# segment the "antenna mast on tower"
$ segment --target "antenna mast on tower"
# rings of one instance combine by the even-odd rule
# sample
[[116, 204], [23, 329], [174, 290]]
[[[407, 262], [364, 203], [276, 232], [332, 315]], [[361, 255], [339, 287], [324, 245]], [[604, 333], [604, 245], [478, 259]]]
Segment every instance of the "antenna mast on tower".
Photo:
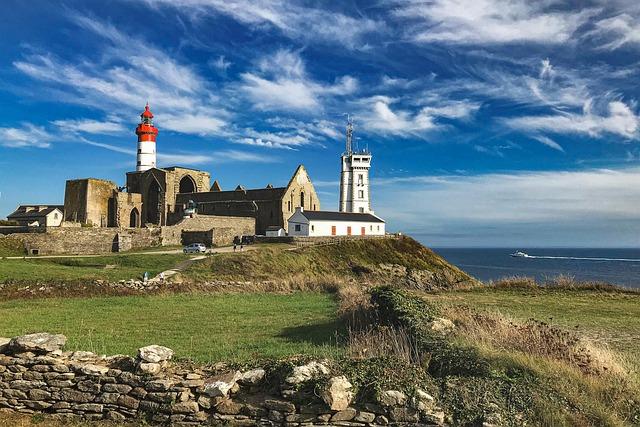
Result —
[[353, 126], [353, 122], [351, 117], [348, 113], [347, 115], [347, 119], [346, 136], [346, 153], [351, 155], [352, 151], [352, 146]]

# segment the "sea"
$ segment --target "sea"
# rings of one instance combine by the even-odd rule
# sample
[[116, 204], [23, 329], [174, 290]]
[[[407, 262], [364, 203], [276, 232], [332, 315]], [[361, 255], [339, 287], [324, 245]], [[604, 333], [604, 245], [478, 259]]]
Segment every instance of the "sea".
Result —
[[[532, 277], [539, 281], [544, 281], [560, 275], [572, 276], [577, 280], [604, 282], [626, 287], [640, 288], [640, 249], [609, 249], [563, 248], [559, 249], [551, 248], [433, 248], [433, 250], [450, 262], [480, 280], [485, 282], [511, 276], [523, 276]], [[509, 255], [517, 251], [524, 252], [531, 257], [516, 258]]]

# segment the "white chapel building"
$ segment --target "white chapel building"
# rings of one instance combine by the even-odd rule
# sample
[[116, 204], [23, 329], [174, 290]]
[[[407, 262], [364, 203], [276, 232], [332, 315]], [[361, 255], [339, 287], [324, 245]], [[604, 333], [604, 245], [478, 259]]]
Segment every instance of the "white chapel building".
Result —
[[367, 150], [352, 150], [353, 125], [350, 119], [347, 126], [346, 150], [341, 157], [341, 171], [339, 211], [308, 211], [298, 207], [288, 221], [288, 236], [297, 236], [322, 237], [329, 236], [385, 236], [385, 221], [373, 213], [370, 202], [369, 171], [371, 166], [372, 154]]

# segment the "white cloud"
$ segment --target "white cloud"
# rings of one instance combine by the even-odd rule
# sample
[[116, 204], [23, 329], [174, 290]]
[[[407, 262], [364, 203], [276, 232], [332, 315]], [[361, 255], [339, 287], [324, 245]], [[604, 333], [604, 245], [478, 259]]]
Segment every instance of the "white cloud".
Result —
[[208, 63], [210, 66], [222, 72], [223, 73], [225, 73], [232, 64], [232, 62], [227, 60], [226, 60], [224, 55], [220, 55], [219, 57], [214, 60], [210, 60]]
[[[229, 113], [218, 107], [218, 99], [208, 90], [209, 84], [189, 66], [182, 64], [167, 52], [155, 47], [152, 43], [123, 33], [113, 26], [81, 15], [72, 15], [72, 19], [78, 26], [104, 39], [106, 43], [100, 51], [102, 56], [100, 61], [78, 57], [71, 61], [63, 60], [52, 55], [34, 54], [12, 63], [16, 69], [33, 78], [60, 87], [71, 102], [90, 106], [108, 112], [125, 110], [132, 117], [141, 110], [145, 102], [149, 101], [153, 110], [161, 117], [163, 111], [169, 111], [167, 128], [179, 132], [194, 134], [210, 134], [220, 132], [226, 124]], [[77, 119], [75, 125], [85, 124], [85, 133], [99, 126]], [[72, 126], [74, 121], [68, 120], [66, 126]], [[195, 121], [201, 122], [201, 126], [196, 126]]]
[[50, 142], [54, 137], [42, 127], [39, 127], [29, 123], [24, 123], [21, 128], [9, 127], [0, 127], [0, 146], [19, 148], [20, 147], [32, 147], [45, 148], [50, 147]]
[[215, 162], [219, 163], [228, 162], [235, 162], [258, 163], [273, 163], [279, 160], [275, 157], [271, 156], [260, 153], [254, 153], [229, 149], [231, 150], [221, 150], [216, 152], [215, 158]]
[[557, 133], [568, 133], [585, 134], [596, 137], [606, 134], [612, 134], [628, 139], [637, 139], [640, 123], [640, 117], [634, 113], [628, 105], [620, 101], [612, 101], [607, 104], [606, 112], [599, 114], [592, 111], [591, 103], [587, 102], [584, 107], [582, 113], [559, 113], [554, 115], [526, 116], [505, 119], [506, 124], [515, 129], [526, 131], [543, 131]]
[[558, 151], [564, 152], [564, 150], [562, 146], [558, 143], [550, 138], [545, 136], [538, 136], [533, 139], [535, 139], [545, 145]]
[[588, 33], [587, 36], [594, 36], [603, 43], [598, 48], [610, 50], [615, 50], [627, 45], [640, 45], [640, 21], [638, 18], [626, 13], [601, 20], [595, 24], [596, 28]]
[[109, 121], [100, 121], [88, 119], [79, 119], [77, 120], [57, 120], [52, 122], [52, 124], [58, 127], [61, 131], [70, 132], [82, 132], [94, 134], [105, 134], [118, 133], [126, 131], [125, 127], [120, 123]]
[[408, 24], [410, 36], [417, 42], [442, 42], [466, 44], [486, 44], [520, 42], [533, 42], [554, 44], [567, 42], [573, 34], [595, 11], [586, 9], [575, 11], [563, 11], [561, 0], [552, 0], [540, 2], [521, 0], [434, 0], [426, 2], [421, 0], [398, 1], [394, 13], [397, 17], [410, 19]]
[[322, 108], [321, 98], [326, 96], [347, 95], [356, 91], [358, 86], [357, 80], [349, 76], [344, 76], [336, 80], [335, 84], [325, 84], [315, 81], [307, 75], [304, 62], [298, 53], [286, 50], [279, 50], [275, 54], [266, 56], [260, 59], [257, 70], [261, 75], [251, 72], [241, 74], [242, 83], [239, 88], [253, 103], [256, 108], [266, 110], [291, 110], [295, 111], [308, 110], [314, 110]]
[[437, 122], [439, 118], [458, 119], [467, 118], [477, 110], [478, 105], [465, 101], [458, 101], [452, 102], [441, 99], [435, 100], [434, 105], [422, 106], [415, 112], [390, 108], [396, 100], [383, 96], [377, 96], [364, 101], [366, 110], [358, 114], [362, 119], [364, 128], [368, 132], [397, 135], [414, 136], [422, 134], [427, 131], [443, 126]]
[[198, 114], [184, 113], [182, 114], [168, 114], [158, 115], [159, 119], [162, 124], [163, 129], [172, 130], [178, 132], [203, 136], [221, 134], [226, 124], [226, 122], [218, 118], [205, 114]]
[[165, 165], [181, 164], [182, 165], [196, 165], [210, 163], [214, 162], [214, 157], [209, 155], [198, 154], [180, 153], [158, 153], [157, 156], [158, 160], [162, 162]]
[[[390, 229], [403, 229], [408, 232], [441, 234], [438, 244], [489, 245], [535, 245], [606, 244], [622, 244], [639, 243], [640, 224], [637, 220], [637, 202], [640, 198], [640, 169], [635, 169], [501, 173], [470, 176], [414, 176], [372, 180], [375, 211], [387, 220]], [[623, 236], [623, 240], [610, 240], [613, 235]], [[455, 238], [458, 234], [462, 235], [459, 241]]]
[[301, 39], [316, 42], [320, 41], [338, 43], [349, 48], [361, 47], [363, 40], [367, 34], [384, 30], [384, 23], [363, 17], [351, 17], [337, 11], [308, 7], [296, 1], [264, 0], [143, 0], [151, 5], [172, 7], [183, 13], [189, 13], [196, 19], [214, 13], [224, 14], [244, 24], [263, 29], [265, 25], [275, 28], [292, 39]]

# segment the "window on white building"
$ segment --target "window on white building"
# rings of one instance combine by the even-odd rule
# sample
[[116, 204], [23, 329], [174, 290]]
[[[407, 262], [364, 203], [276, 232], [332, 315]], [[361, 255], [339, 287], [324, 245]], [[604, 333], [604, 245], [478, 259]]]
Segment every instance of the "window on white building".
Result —
[[311, 227], [311, 231], [314, 231], [315, 230], [315, 226], [313, 224]]
[[358, 182], [357, 180], [358, 185], [363, 185], [363, 174], [358, 174]]
[[364, 208], [362, 207], [360, 207], [359, 210], [360, 213], [364, 213]]
[[363, 190], [359, 190], [358, 193], [358, 197], [361, 199], [365, 198], [364, 197], [364, 192]]

